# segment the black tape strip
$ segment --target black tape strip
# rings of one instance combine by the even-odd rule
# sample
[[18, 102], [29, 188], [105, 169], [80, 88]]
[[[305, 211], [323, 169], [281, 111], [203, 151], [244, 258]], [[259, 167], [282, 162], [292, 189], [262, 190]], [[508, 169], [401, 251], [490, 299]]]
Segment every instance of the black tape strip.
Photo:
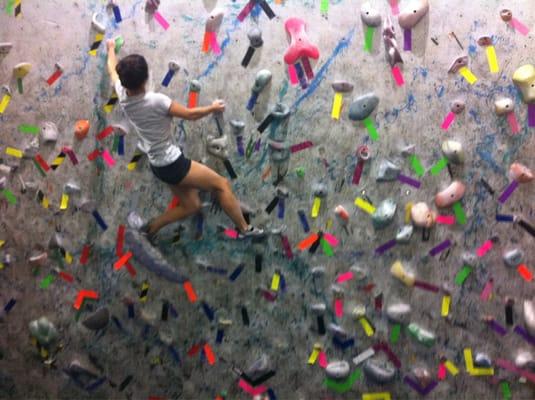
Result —
[[263, 133], [267, 127], [273, 122], [273, 118], [274, 119], [272, 114], [269, 114], [262, 122], [257, 129], [259, 131], [257, 132]]
[[268, 205], [265, 210], [266, 212], [266, 213], [270, 214], [279, 202], [279, 200], [280, 200], [278, 196], [275, 196], [271, 202]]
[[313, 243], [309, 249], [309, 253], [314, 254], [319, 246], [322, 238], [323, 237], [323, 233], [321, 232], [319, 232], [318, 239]]
[[255, 257], [255, 270], [258, 274], [259, 273], [262, 271], [262, 267], [263, 257], [261, 254], [256, 254]]
[[317, 318], [318, 332], [320, 335], [324, 335], [326, 332], [325, 326], [324, 319], [322, 315], [318, 315]]
[[133, 376], [132, 375], [128, 375], [119, 386], [119, 391], [123, 391], [129, 383], [133, 380]]
[[269, 6], [265, 0], [261, 0], [259, 3], [259, 4], [270, 20], [274, 18], [275, 16], [275, 15], [273, 11], [270, 6]]
[[513, 319], [513, 306], [511, 303], [507, 303], [505, 309], [506, 320], [506, 324], [509, 326], [512, 326], [514, 322]]
[[525, 230], [533, 237], [535, 237], [535, 228], [529, 224], [525, 221], [521, 219], [519, 222], [519, 225]]
[[495, 193], [495, 191], [493, 189], [485, 179], [481, 178], [480, 181], [481, 183], [488, 192], [492, 195], [496, 194]]
[[248, 66], [254, 54], [255, 50], [253, 47], [249, 46], [245, 55], [241, 63], [241, 65], [245, 68]]
[[162, 309], [161, 318], [163, 321], [167, 321], [168, 319], [169, 304], [168, 302], [164, 302], [162, 306]]
[[91, 51], [98, 49], [98, 48], [100, 45], [102, 41], [103, 40], [98, 40], [100, 41], [96, 41], [92, 43], [90, 50]]
[[269, 379], [275, 375], [277, 373], [273, 370], [270, 370], [263, 375], [259, 377], [253, 381], [250, 382], [253, 387], [257, 386], [261, 384]]
[[424, 242], [429, 240], [431, 231], [429, 228], [423, 228], [422, 231], [422, 241], [424, 241]]
[[225, 167], [231, 178], [232, 179], [236, 179], [237, 177], [237, 176], [230, 161], [227, 159], [225, 159], [224, 162]]
[[244, 325], [249, 326], [250, 320], [249, 322], [249, 317], [248, 312], [245, 306], [241, 308], [242, 320]]

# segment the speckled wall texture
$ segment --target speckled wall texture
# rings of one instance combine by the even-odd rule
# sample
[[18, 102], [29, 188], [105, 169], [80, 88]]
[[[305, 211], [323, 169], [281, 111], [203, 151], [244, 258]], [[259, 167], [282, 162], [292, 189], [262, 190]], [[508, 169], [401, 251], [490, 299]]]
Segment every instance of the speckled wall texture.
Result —
[[[503, 204], [498, 198], [511, 183], [508, 171], [514, 161], [534, 169], [534, 129], [528, 126], [528, 109], [512, 80], [513, 72], [522, 65], [534, 63], [535, 38], [499, 18], [503, 6], [530, 29], [535, 25], [535, 7], [530, 0], [430, 1], [429, 13], [412, 29], [412, 51], [402, 49], [407, 38], [388, 0], [369, 1], [384, 21], [375, 30], [370, 51], [364, 51], [366, 28], [360, 18], [362, 0], [267, 0], [273, 19], [258, 5], [240, 22], [237, 18], [246, 0], [162, 0], [158, 13], [170, 24], [167, 29], [145, 10], [144, 0], [116, 0], [123, 21], [101, 0], [1, 0], [0, 42], [12, 42], [11, 51], [0, 51], [0, 82], [12, 91], [0, 116], [1, 186], [0, 209], [0, 398], [248, 399], [254, 392], [271, 399], [397, 399], [431, 398], [448, 399], [524, 399], [534, 398], [535, 323], [531, 272], [535, 271], [533, 183], [521, 183]], [[205, 193], [202, 213], [163, 229], [156, 247], [169, 264], [186, 275], [198, 299], [192, 302], [183, 286], [157, 276], [134, 256], [124, 268], [114, 270], [114, 264], [130, 247], [119, 243], [130, 210], [150, 218], [165, 210], [172, 198], [168, 189], [154, 178], [144, 157], [132, 171], [127, 168], [136, 148], [136, 137], [117, 104], [109, 114], [103, 109], [113, 93], [106, 71], [105, 42], [89, 55], [96, 33], [91, 24], [93, 13], [101, 13], [106, 38], [124, 37], [119, 56], [135, 52], [145, 55], [150, 64], [150, 87], [186, 104], [191, 80], [200, 81], [199, 104], [209, 104], [214, 98], [225, 98], [227, 108], [222, 119], [231, 164], [238, 178], [230, 180], [236, 193], [250, 208], [252, 222], [269, 232], [264, 240], [233, 240], [222, 232], [232, 224]], [[319, 60], [311, 60], [312, 75], [292, 84], [283, 57], [289, 45], [284, 22], [294, 16], [307, 22], [309, 39], [320, 50]], [[205, 150], [210, 137], [220, 136], [213, 116], [194, 122], [176, 121], [176, 137], [189, 157], [205, 162], [230, 179], [224, 164]], [[442, 217], [430, 230], [415, 226], [409, 240], [395, 239], [399, 229], [410, 230], [410, 204], [424, 202]], [[398, 86], [386, 57], [382, 34], [387, 15], [391, 18], [403, 62], [397, 64], [405, 83]], [[225, 12], [216, 37], [221, 53], [202, 52], [206, 18], [216, 5]], [[380, 101], [366, 123], [348, 119], [352, 100], [373, 91]], [[454, 181], [466, 184], [465, 195], [454, 207], [436, 208], [435, 195]], [[264, 68], [272, 72], [272, 82], [262, 91], [252, 112], [246, 108], [257, 72]], [[257, 129], [279, 102], [291, 109], [287, 127], [274, 123], [261, 134]], [[340, 120], [331, 119], [335, 80], [345, 80], [355, 87], [344, 96]], [[264, 42], [245, 69], [240, 65], [249, 45], [247, 34], [255, 26], [261, 29]], [[520, 129], [513, 134], [507, 117], [495, 115], [495, 100], [510, 97]], [[284, 178], [274, 187], [276, 168], [277, 144], [292, 149]], [[447, 73], [453, 60], [464, 54], [477, 81], [472, 85], [458, 73]], [[476, 43], [482, 35], [491, 35], [500, 68], [498, 73], [490, 73], [486, 49]], [[441, 148], [446, 139], [462, 143], [465, 162], [445, 158]], [[129, 131], [120, 145], [117, 133], [97, 141], [98, 133], [113, 124], [124, 124]], [[359, 184], [354, 183], [358, 147], [367, 145], [370, 158], [364, 162]], [[441, 126], [455, 100], [465, 101], [465, 108], [445, 130]], [[229, 121], [242, 119], [244, 155], [240, 155]], [[20, 91], [12, 68], [23, 61], [32, 64]], [[90, 131], [83, 141], [74, 136], [75, 121], [89, 119]], [[65, 147], [63, 164], [41, 173], [36, 153], [50, 166]], [[53, 122], [60, 132], [57, 141], [44, 142], [46, 122]], [[172, 59], [181, 66], [166, 88], [161, 85]], [[394, 180], [376, 181], [386, 160], [390, 161]], [[340, 379], [327, 377], [326, 364], [340, 361]], [[269, 213], [265, 211], [282, 187], [289, 192]], [[503, 255], [517, 248], [524, 256], [504, 263]], [[64, 68], [60, 78], [48, 85], [57, 62]], [[397, 209], [391, 218], [378, 215], [393, 202]], [[406, 271], [395, 276], [389, 271], [398, 259]], [[399, 0], [402, 13], [421, 1]], [[98, 298], [75, 303], [82, 290]], [[338, 205], [348, 210], [347, 222], [334, 212]], [[378, 140], [372, 140], [365, 123], [375, 125]], [[108, 153], [90, 160], [96, 149]], [[378, 208], [372, 217], [365, 208]]]

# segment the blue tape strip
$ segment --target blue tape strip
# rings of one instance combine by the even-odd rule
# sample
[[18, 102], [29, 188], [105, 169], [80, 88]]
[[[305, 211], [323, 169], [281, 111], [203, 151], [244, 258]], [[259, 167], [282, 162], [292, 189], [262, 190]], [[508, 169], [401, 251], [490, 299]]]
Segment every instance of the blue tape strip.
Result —
[[170, 69], [165, 76], [162, 82], [162, 86], [167, 87], [169, 84], [174, 75], [175, 71], [174, 71]]
[[241, 263], [231, 274], [229, 277], [230, 282], [231, 281], [235, 281], [237, 278], [241, 273], [244, 267], [243, 263], [242, 265]]
[[503, 222], [514, 222], [514, 216], [512, 215], [496, 214], [496, 221]]
[[343, 341], [336, 336], [334, 336], [333, 339], [333, 344], [343, 350], [348, 349], [346, 348], [354, 346], [354, 340], [355, 339], [351, 338], [345, 341]]
[[303, 210], [299, 210], [298, 213], [299, 218], [302, 225], [305, 233], [307, 233], [311, 230], [310, 229], [306, 216], [305, 212]]
[[124, 137], [125, 136], [121, 135], [119, 137], [118, 150], [117, 148], [118, 154], [118, 155], [123, 156], [124, 154]]
[[214, 312], [213, 310], [207, 303], [203, 301], [202, 304], [203, 309], [207, 317], [210, 321], [213, 321], [214, 317]]
[[274, 389], [268, 388], [268, 391], [267, 391], [269, 398], [269, 400], [277, 400], [277, 398], [273, 390]]
[[107, 225], [100, 214], [99, 214], [97, 210], [94, 210], [92, 213], [96, 221], [99, 225], [104, 231], [107, 230], [108, 226]]
[[9, 313], [14, 306], [16, 302], [17, 301], [13, 298], [11, 298], [8, 303], [4, 306], [4, 311], [7, 313]]
[[120, 10], [118, 6], [114, 6], [113, 9], [114, 16], [117, 23], [120, 23], [122, 20], [122, 18]]
[[216, 343], [221, 344], [223, 339], [224, 333], [225, 332], [221, 329], [218, 329], [217, 332], [216, 339]]
[[308, 86], [304, 71], [300, 63], [295, 63], [294, 66], [296, 70], [299, 81], [302, 89], [306, 89]]
[[280, 219], [284, 219], [285, 211], [285, 202], [283, 198], [280, 198], [278, 204], [278, 218]]
[[250, 97], [246, 106], [246, 107], [248, 111], [252, 111], [257, 101], [259, 93], [253, 92]]
[[175, 350], [173, 346], [169, 346], [169, 350], [174, 360], [179, 364], [181, 363], [181, 361], [179, 355], [176, 350]]
[[128, 304], [128, 318], [133, 319], [135, 317], [134, 310], [134, 305], [132, 304]]

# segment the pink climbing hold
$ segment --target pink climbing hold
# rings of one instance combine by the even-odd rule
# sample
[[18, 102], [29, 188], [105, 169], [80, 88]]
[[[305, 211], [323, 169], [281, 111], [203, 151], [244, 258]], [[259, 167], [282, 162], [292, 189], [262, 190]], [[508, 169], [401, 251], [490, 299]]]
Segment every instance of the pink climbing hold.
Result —
[[294, 64], [302, 58], [307, 58], [318, 59], [320, 54], [318, 48], [310, 42], [306, 32], [306, 23], [302, 20], [298, 18], [290, 18], [286, 21], [285, 26], [286, 31], [290, 36], [290, 45], [284, 56], [284, 60], [286, 64]]

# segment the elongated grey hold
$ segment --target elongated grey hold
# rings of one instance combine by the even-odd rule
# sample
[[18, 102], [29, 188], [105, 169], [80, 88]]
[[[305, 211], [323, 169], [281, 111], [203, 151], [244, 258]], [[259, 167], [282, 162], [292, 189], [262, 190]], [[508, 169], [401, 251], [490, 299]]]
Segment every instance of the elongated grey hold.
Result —
[[386, 199], [380, 203], [372, 216], [373, 225], [375, 229], [380, 229], [384, 228], [390, 224], [393, 220], [396, 212], [397, 206], [393, 199]]
[[344, 379], [349, 376], [350, 368], [348, 361], [332, 361], [328, 363], [328, 364], [325, 370], [327, 377], [334, 379]]
[[348, 333], [347, 332], [345, 329], [338, 325], [333, 323], [329, 323], [328, 327], [328, 331], [332, 333], [332, 334], [341, 338], [346, 338], [348, 337]]
[[405, 303], [395, 303], [390, 305], [386, 309], [386, 313], [388, 318], [391, 322], [398, 323], [402, 323], [404, 324], [408, 322], [410, 315], [412, 310], [410, 305]]
[[255, 26], [248, 31], [247, 36], [250, 42], [250, 46], [254, 48], [258, 48], [262, 46], [263, 44], [262, 32], [259, 28]]
[[397, 231], [396, 236], [395, 238], [397, 243], [404, 244], [409, 243], [410, 240], [412, 236], [414, 229], [413, 225], [404, 225]]
[[318, 314], [321, 314], [325, 312], [326, 310], [326, 304], [324, 303], [318, 303], [316, 304], [312, 304], [310, 308], [311, 308], [312, 311]]
[[525, 300], [523, 303], [523, 314], [525, 326], [530, 335], [535, 336], [535, 300], [531, 299], [533, 300]]
[[354, 265], [350, 267], [350, 271], [353, 272], [354, 275], [353, 276], [356, 281], [361, 281], [367, 278], [368, 274], [368, 272], [363, 268], [357, 265]]
[[362, 96], [355, 98], [349, 109], [349, 119], [355, 121], [361, 121], [368, 117], [375, 109], [379, 102], [379, 98], [373, 93], [369, 93]]
[[519, 249], [517, 248], [513, 248], [515, 249], [508, 250], [503, 253], [503, 260], [506, 265], [513, 268], [518, 266], [518, 265], [522, 263], [524, 257], [524, 253]]
[[261, 356], [250, 365], [246, 371], [247, 376], [253, 380], [258, 378], [263, 375], [270, 370], [270, 359], [266, 354], [262, 354]]
[[139, 263], [162, 278], [174, 283], [183, 283], [188, 281], [188, 277], [181, 271], [177, 268], [173, 267], [169, 263], [157, 249], [152, 246], [148, 240], [137, 231], [128, 229], [125, 234], [125, 241], [129, 249], [131, 250], [134, 257]]
[[81, 322], [87, 328], [91, 330], [98, 330], [102, 329], [108, 325], [109, 319], [109, 311], [107, 307], [103, 307], [93, 313], [88, 317]]
[[379, 182], [393, 181], [397, 179], [401, 171], [399, 167], [393, 163], [387, 160], [382, 160], [380, 163], [377, 174], [376, 181]]
[[69, 373], [76, 375], [85, 374], [93, 378], [99, 376], [99, 371], [90, 363], [83, 360], [77, 359], [79, 358], [75, 358], [71, 360], [68, 369]]
[[275, 107], [271, 113], [274, 119], [279, 120], [285, 119], [289, 117], [290, 115], [290, 111], [291, 111], [289, 106], [283, 103], [276, 103]]
[[272, 72], [266, 69], [263, 69], [257, 72], [255, 79], [254, 84], [252, 88], [252, 92], [258, 94], [271, 82], [272, 76]]
[[331, 86], [335, 92], [340, 93], [348, 93], [352, 91], [354, 87], [354, 85], [347, 81], [343, 80], [337, 80], [332, 83]]
[[326, 270], [324, 266], [315, 266], [317, 267], [313, 267], [311, 271], [312, 275], [317, 278], [325, 275]]
[[232, 120], [228, 123], [230, 124], [232, 133], [236, 136], [240, 136], [243, 135], [245, 124], [243, 121], [239, 120]]
[[355, 357], [352, 360], [355, 365], [358, 365], [375, 355], [375, 350], [371, 347], [359, 354]]
[[369, 359], [364, 363], [363, 370], [366, 376], [366, 377], [379, 384], [385, 384], [393, 381], [396, 377], [396, 369], [388, 362], [382, 362], [373, 359]]

